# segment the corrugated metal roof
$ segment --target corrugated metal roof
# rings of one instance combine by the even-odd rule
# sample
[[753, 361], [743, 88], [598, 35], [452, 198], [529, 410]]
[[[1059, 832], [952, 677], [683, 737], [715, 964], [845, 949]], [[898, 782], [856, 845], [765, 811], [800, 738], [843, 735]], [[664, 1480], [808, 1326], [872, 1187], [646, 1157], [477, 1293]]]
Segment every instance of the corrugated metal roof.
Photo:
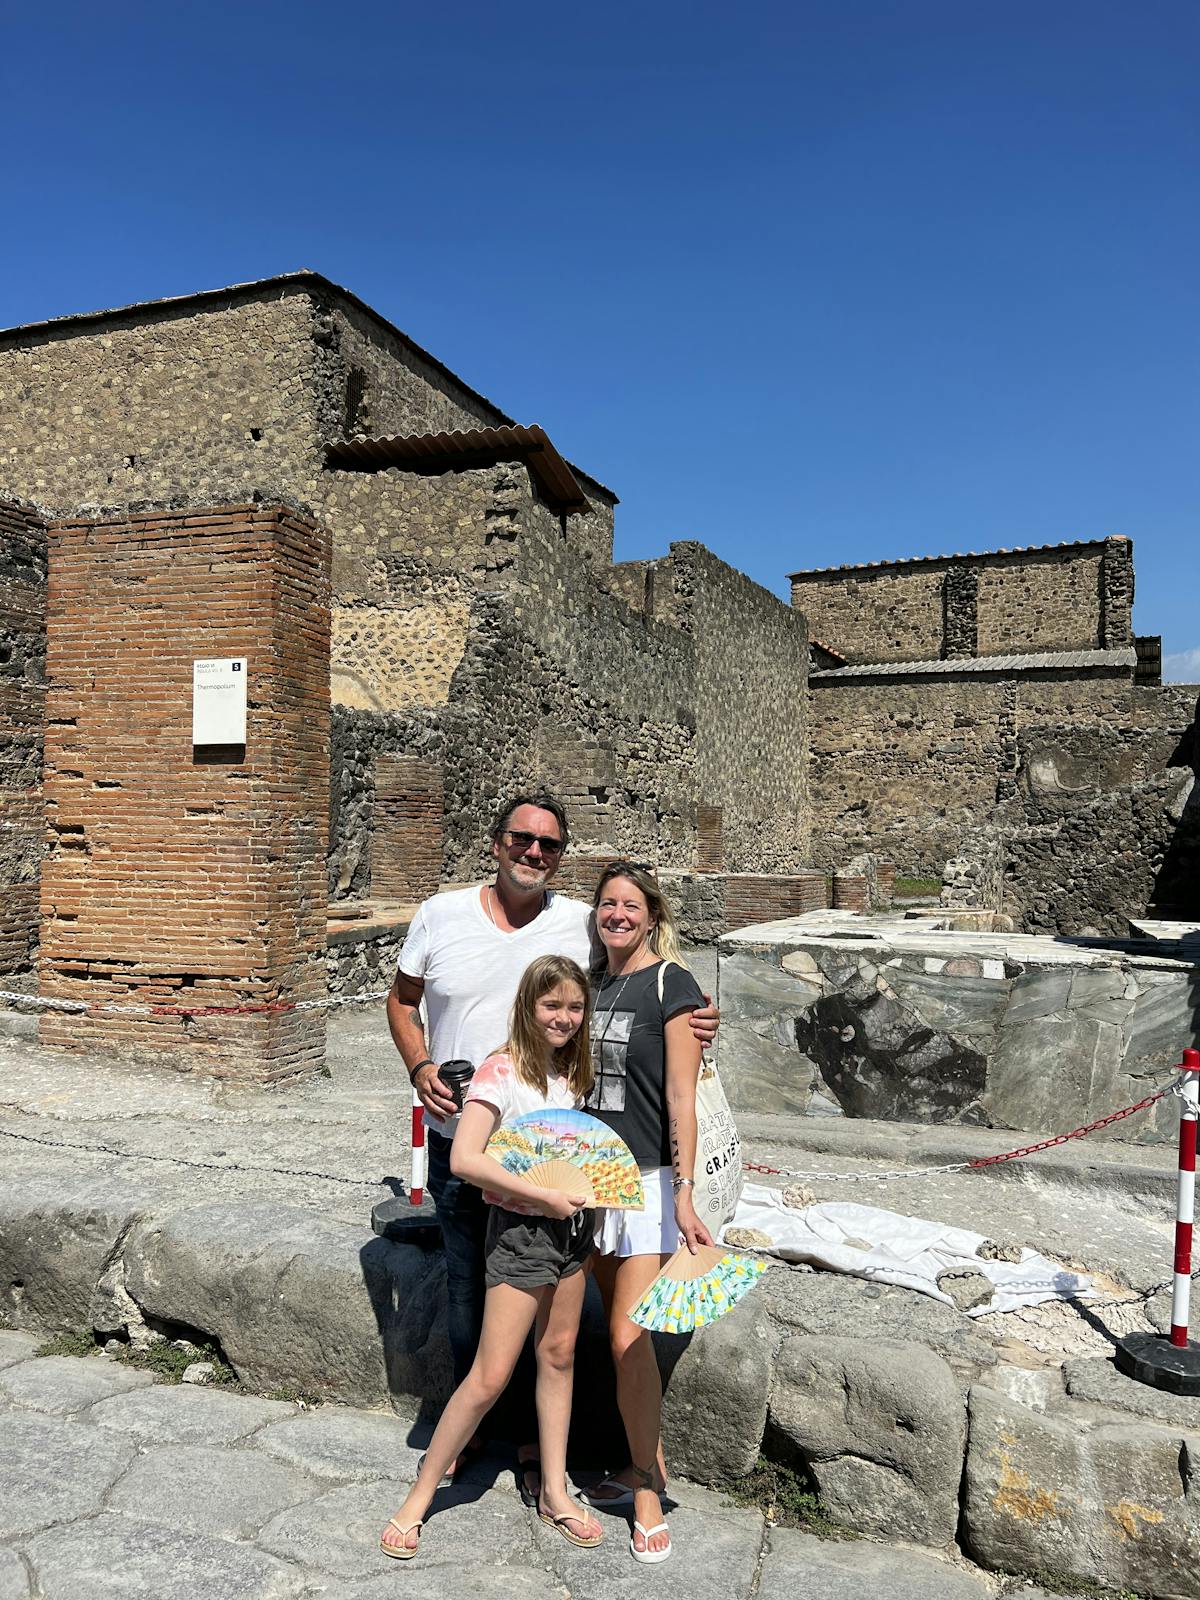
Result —
[[879, 676], [986, 674], [1006, 675], [1031, 670], [1100, 667], [1132, 669], [1136, 662], [1135, 650], [1128, 648], [1116, 650], [1091, 650], [899, 662], [859, 663], [838, 668], [809, 671], [809, 681], [825, 680], [830, 681]]
[[788, 575], [789, 581], [832, 573], [862, 572], [955, 561], [984, 559], [992, 557], [1022, 555], [1057, 550], [1103, 547], [1109, 538], [1128, 543], [1125, 535], [1112, 535], [1097, 539], [1051, 543], [1021, 547], [1003, 547], [988, 551], [923, 556], [886, 561], [844, 564], [798, 571]]
[[378, 438], [359, 437], [329, 445], [326, 456], [326, 466], [373, 472], [393, 465], [434, 471], [492, 464], [504, 460], [524, 461], [547, 502], [556, 509], [577, 512], [587, 509], [588, 501], [571, 470], [540, 426], [514, 426]]

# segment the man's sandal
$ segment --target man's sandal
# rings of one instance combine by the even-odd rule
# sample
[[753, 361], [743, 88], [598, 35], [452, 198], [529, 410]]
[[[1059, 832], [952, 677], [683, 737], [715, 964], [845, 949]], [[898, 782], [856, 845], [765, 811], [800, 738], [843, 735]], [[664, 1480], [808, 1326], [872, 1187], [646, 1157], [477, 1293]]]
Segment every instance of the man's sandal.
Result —
[[[635, 1533], [640, 1532], [646, 1543], [646, 1548], [639, 1550], [636, 1545], [634, 1535], [630, 1539], [630, 1552], [634, 1560], [642, 1564], [656, 1564], [666, 1561], [672, 1555], [673, 1547], [669, 1537], [668, 1526], [664, 1521], [648, 1529], [635, 1519], [633, 1526]], [[649, 1549], [649, 1540], [661, 1532], [668, 1532], [668, 1543], [662, 1550], [653, 1550]]]
[[587, 1526], [588, 1520], [586, 1514], [570, 1513], [553, 1516], [539, 1508], [538, 1515], [541, 1522], [557, 1530], [567, 1541], [576, 1546], [584, 1548], [592, 1548], [603, 1542], [603, 1530], [598, 1530], [594, 1537], [584, 1537], [571, 1531], [567, 1524], [574, 1522], [583, 1527]]
[[[516, 1470], [516, 1477], [518, 1492], [523, 1504], [528, 1508], [533, 1509], [537, 1508], [541, 1492], [541, 1464], [540, 1453], [523, 1459], [518, 1459]], [[536, 1475], [538, 1481], [536, 1489], [531, 1489], [527, 1481], [530, 1474]]]
[[[649, 1482], [632, 1487], [623, 1483], [618, 1474], [613, 1474], [580, 1493], [580, 1499], [595, 1509], [632, 1506], [637, 1489], [643, 1487], [653, 1488], [653, 1484]], [[654, 1491], [661, 1496], [668, 1492], [665, 1478], [662, 1487]], [[644, 1476], [638, 1469], [632, 1468], [639, 1477]]]
[[[400, 1544], [389, 1544], [380, 1539], [380, 1547], [387, 1556], [402, 1560], [412, 1559], [417, 1555], [419, 1547], [419, 1531], [423, 1526], [423, 1519], [418, 1519], [406, 1525], [401, 1524], [394, 1518], [389, 1518], [387, 1526], [396, 1530], [402, 1537]], [[418, 1544], [410, 1548], [404, 1541], [413, 1529], [418, 1530]]]

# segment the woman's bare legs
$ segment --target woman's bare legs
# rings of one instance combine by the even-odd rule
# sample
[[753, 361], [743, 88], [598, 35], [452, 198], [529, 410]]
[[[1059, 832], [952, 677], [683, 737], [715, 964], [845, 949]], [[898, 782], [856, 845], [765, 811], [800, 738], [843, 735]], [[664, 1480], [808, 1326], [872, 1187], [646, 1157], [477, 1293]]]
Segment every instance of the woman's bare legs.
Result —
[[[425, 1455], [424, 1465], [393, 1520], [404, 1526], [422, 1519], [448, 1466], [455, 1460], [506, 1386], [542, 1302], [549, 1299], [550, 1289], [529, 1291], [503, 1284], [487, 1289], [482, 1330], [478, 1351], [469, 1373], [447, 1403]], [[418, 1535], [416, 1528], [403, 1535], [389, 1524], [382, 1536], [383, 1545], [416, 1547]]]
[[[663, 1521], [660, 1493], [666, 1481], [661, 1442], [661, 1381], [650, 1335], [631, 1321], [628, 1314], [669, 1260], [669, 1255], [644, 1255], [625, 1257], [594, 1255], [591, 1262], [608, 1318], [610, 1345], [616, 1374], [618, 1403], [630, 1447], [632, 1467], [615, 1476], [635, 1490], [634, 1519], [648, 1529]], [[669, 1535], [661, 1532], [647, 1542], [651, 1552], [667, 1548]], [[648, 1548], [639, 1533], [633, 1535], [638, 1550]]]
[[538, 1307], [535, 1341], [537, 1367], [536, 1396], [541, 1458], [541, 1491], [539, 1497], [539, 1510], [553, 1517], [570, 1516], [580, 1537], [589, 1538], [601, 1534], [600, 1527], [568, 1492], [566, 1476], [566, 1455], [571, 1409], [575, 1348], [586, 1284], [586, 1273], [579, 1271], [560, 1280]]

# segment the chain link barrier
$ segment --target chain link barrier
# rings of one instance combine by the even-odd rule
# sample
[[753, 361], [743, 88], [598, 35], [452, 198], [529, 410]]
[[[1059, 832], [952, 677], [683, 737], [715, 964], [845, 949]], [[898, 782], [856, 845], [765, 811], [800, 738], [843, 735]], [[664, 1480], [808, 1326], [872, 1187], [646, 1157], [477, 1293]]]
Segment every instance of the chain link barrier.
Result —
[[386, 998], [390, 988], [356, 994], [331, 996], [296, 1002], [287, 1001], [217, 1005], [123, 1004], [108, 1002], [92, 1002], [46, 997], [19, 991], [0, 990], [0, 999], [8, 1008], [23, 1011], [49, 1010], [75, 1014], [96, 1013], [136, 1016], [202, 1016], [276, 1014], [293, 1011], [304, 1011], [378, 1002]]

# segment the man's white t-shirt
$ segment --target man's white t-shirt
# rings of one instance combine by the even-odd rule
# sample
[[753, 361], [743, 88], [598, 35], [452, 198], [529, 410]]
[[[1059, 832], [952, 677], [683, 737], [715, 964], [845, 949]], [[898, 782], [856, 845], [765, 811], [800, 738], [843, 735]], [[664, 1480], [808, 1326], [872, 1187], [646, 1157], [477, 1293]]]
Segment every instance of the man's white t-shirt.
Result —
[[[465, 1059], [477, 1066], [507, 1042], [509, 1015], [522, 974], [534, 959], [548, 954], [570, 957], [587, 972], [590, 957], [589, 906], [548, 891], [546, 907], [528, 924], [511, 932], [499, 930], [484, 912], [479, 886], [430, 897], [417, 909], [398, 959], [398, 972], [424, 982], [428, 1053], [436, 1063]], [[438, 1120], [425, 1111], [425, 1126], [451, 1138], [458, 1119]]]

